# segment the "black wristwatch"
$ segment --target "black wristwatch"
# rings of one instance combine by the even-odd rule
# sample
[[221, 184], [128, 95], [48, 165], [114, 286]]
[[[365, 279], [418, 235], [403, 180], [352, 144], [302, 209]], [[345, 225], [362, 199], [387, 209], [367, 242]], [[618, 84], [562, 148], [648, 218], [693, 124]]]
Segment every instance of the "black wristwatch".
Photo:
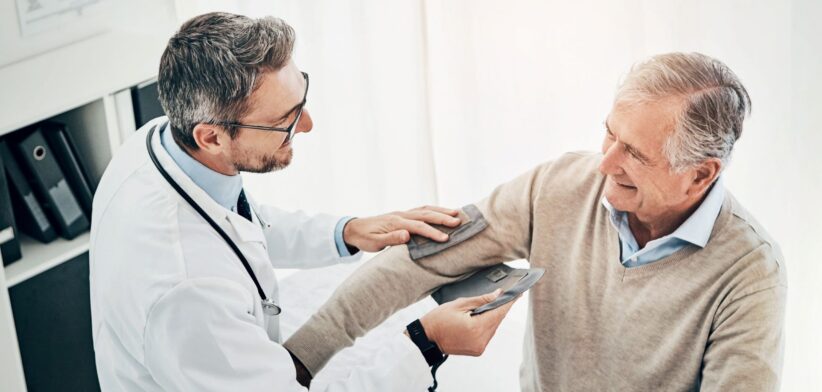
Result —
[[413, 343], [418, 347], [429, 366], [434, 366], [444, 361], [444, 355], [437, 345], [429, 340], [419, 319], [417, 319], [407, 325], [406, 329]]
[[433, 385], [427, 389], [431, 392], [435, 391], [437, 386], [436, 372], [439, 367], [448, 357], [448, 355], [444, 355], [437, 345], [433, 342], [429, 340], [419, 319], [417, 319], [407, 325], [406, 330], [413, 343], [418, 347], [427, 363], [432, 368], [431, 372], [433, 379]]

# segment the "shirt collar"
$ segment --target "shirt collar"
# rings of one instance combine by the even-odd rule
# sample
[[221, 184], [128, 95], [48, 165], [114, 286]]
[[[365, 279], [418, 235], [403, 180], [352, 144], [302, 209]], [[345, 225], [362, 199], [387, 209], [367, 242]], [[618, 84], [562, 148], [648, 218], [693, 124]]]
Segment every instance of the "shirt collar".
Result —
[[242, 178], [239, 174], [228, 176], [217, 172], [204, 165], [192, 157], [181, 148], [174, 140], [171, 133], [169, 124], [159, 131], [161, 131], [161, 143], [168, 153], [183, 172], [191, 178], [194, 183], [202, 189], [213, 199], [219, 204], [229, 210], [233, 211], [243, 187]]
[[707, 244], [717, 217], [721, 209], [725, 193], [722, 177], [719, 177], [705, 198], [700, 205], [689, 218], [678, 227], [671, 235], [698, 246], [703, 247]]
[[[713, 185], [705, 198], [697, 209], [672, 233], [665, 237], [671, 237], [680, 239], [703, 248], [707, 243], [710, 237], [716, 219], [721, 209], [725, 194], [724, 183], [723, 178], [720, 176]], [[627, 214], [614, 208], [604, 195], [601, 200], [602, 205], [609, 211], [609, 217], [613, 226], [618, 228], [622, 226], [627, 227]]]

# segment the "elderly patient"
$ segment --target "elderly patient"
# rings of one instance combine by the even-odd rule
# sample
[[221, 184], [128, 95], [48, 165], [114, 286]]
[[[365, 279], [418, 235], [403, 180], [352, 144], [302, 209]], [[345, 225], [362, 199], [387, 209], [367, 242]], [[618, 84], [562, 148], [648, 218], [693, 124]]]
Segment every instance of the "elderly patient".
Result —
[[460, 279], [478, 268], [522, 258], [547, 271], [541, 281], [530, 290], [527, 329], [520, 377], [523, 391], [583, 390], [598, 391], [775, 390], [779, 386], [784, 335], [783, 324], [786, 292], [785, 263], [777, 245], [723, 185], [722, 176], [750, 108], [749, 95], [734, 73], [724, 63], [697, 53], [662, 54], [634, 66], [617, 91], [612, 109], [605, 122], [601, 153], [569, 153], [537, 167], [495, 190], [476, 205], [489, 226], [474, 236], [436, 254], [412, 260], [406, 245], [393, 247], [373, 259], [348, 279], [313, 317], [284, 344], [315, 374], [332, 355], [384, 320], [388, 315], [430, 294], [437, 287]]

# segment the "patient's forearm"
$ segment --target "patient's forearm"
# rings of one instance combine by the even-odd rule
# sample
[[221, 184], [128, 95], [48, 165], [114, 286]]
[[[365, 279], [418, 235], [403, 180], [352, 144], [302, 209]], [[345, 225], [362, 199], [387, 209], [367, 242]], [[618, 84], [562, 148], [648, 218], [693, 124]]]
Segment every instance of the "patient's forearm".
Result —
[[477, 269], [511, 260], [528, 257], [530, 242], [530, 227], [532, 188], [539, 171], [534, 170], [496, 189], [491, 196], [476, 205], [487, 223], [486, 228], [463, 242], [435, 254], [412, 260], [407, 245], [393, 247], [370, 260], [345, 281], [325, 304], [284, 344], [308, 369], [312, 374], [316, 374], [336, 352], [352, 344], [354, 340], [381, 323], [392, 314], [423, 298], [442, 285], [452, 282]]
[[440, 275], [421, 266], [410, 260], [406, 246], [397, 246], [389, 249], [365, 264], [343, 283], [326, 303], [285, 343], [285, 347], [301, 360], [312, 374], [316, 374], [336, 352], [352, 344], [354, 340], [381, 323], [392, 314], [423, 298], [436, 288], [458, 278]]

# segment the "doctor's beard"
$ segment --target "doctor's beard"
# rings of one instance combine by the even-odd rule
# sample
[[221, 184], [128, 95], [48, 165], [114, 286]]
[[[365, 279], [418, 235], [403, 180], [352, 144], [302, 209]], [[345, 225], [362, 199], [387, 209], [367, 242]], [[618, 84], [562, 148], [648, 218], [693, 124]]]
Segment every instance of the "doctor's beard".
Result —
[[247, 155], [234, 163], [236, 170], [241, 171], [255, 173], [266, 173], [283, 169], [287, 167], [291, 162], [293, 155], [293, 149], [290, 147], [284, 151], [280, 150], [270, 154], [262, 154], [252, 158]]

